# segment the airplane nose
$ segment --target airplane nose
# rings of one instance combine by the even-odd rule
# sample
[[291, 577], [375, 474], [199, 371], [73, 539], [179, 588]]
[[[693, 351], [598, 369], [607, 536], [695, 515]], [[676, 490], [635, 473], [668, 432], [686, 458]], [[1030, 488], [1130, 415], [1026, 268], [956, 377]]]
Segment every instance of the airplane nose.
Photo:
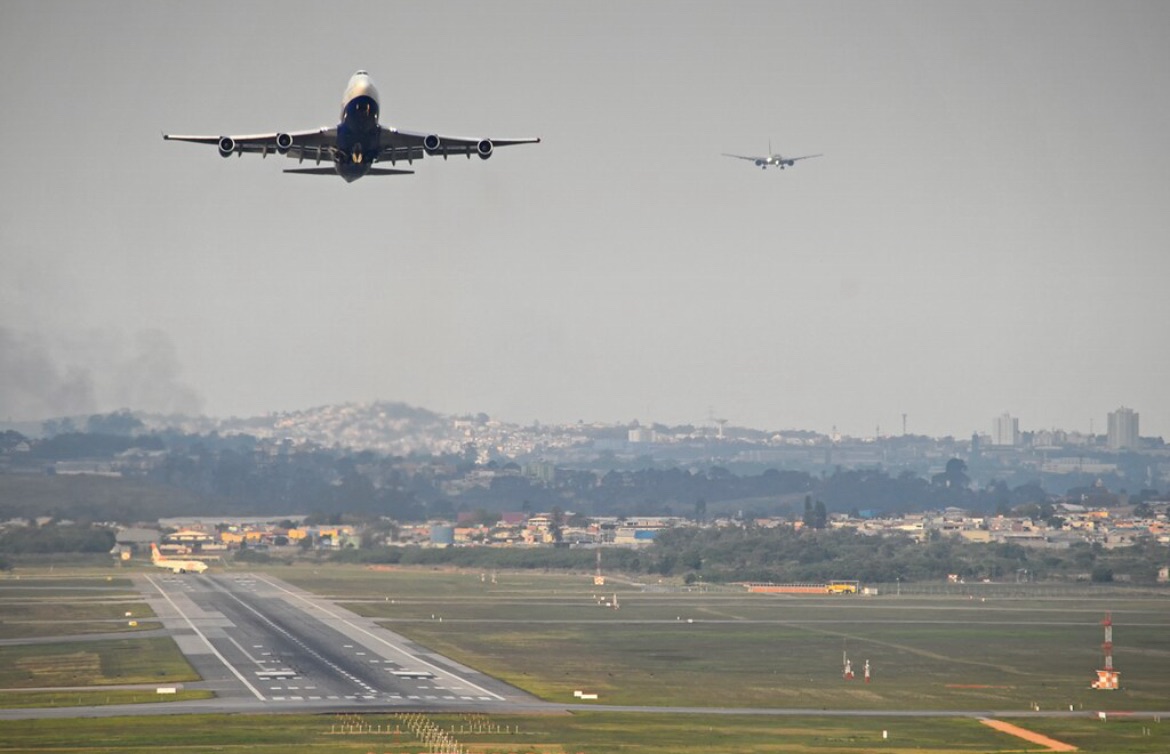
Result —
[[364, 96], [372, 98], [376, 100], [378, 96], [376, 89], [368, 77], [358, 77], [356, 75], [349, 88], [349, 93], [352, 98]]

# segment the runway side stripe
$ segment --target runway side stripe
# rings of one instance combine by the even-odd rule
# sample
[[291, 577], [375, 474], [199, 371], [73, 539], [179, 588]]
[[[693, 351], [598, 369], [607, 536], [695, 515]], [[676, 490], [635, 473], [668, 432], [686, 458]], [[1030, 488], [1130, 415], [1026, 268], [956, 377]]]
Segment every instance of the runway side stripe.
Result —
[[390, 642], [366, 629], [344, 618], [292, 591], [261, 576], [256, 576], [257, 580], [263, 581], [273, 588], [315, 607], [335, 619], [404, 655], [411, 656], [414, 661], [432, 668], [438, 673], [444, 676], [453, 678], [464, 683], [482, 693], [487, 694], [500, 701], [505, 701], [504, 697], [481, 687], [466, 679], [429, 662], [422, 658], [411, 654]]
[[211, 651], [229, 670], [242, 683], [261, 701], [266, 701], [265, 697], [253, 686], [248, 681], [212, 644], [202, 632], [197, 628], [193, 622], [163, 590], [155, 582], [151, 576], [146, 576], [147, 580], [155, 587], [164, 598], [188, 624], [191, 628], [207, 646]]

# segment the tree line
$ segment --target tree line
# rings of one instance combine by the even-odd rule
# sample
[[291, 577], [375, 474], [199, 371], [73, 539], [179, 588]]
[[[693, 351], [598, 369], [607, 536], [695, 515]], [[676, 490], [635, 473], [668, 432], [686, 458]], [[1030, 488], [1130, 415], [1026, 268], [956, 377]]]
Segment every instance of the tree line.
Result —
[[[967, 582], [1019, 580], [1111, 582], [1118, 579], [1137, 584], [1155, 584], [1160, 566], [1170, 563], [1170, 548], [1149, 537], [1128, 548], [1107, 549], [1098, 544], [1078, 543], [1066, 549], [1032, 548], [1013, 543], [973, 543], [938, 532], [921, 542], [907, 535], [869, 536], [850, 530], [815, 531], [788, 526], [765, 526], [679, 527], [660, 532], [649, 547], [604, 549], [606, 571], [637, 575], [669, 577], [691, 583], [826, 583], [833, 580], [857, 580], [863, 583], [944, 582], [953, 577]], [[567, 570], [587, 572], [593, 569], [597, 551], [590, 548], [421, 547], [392, 545], [343, 550], [328, 556], [335, 562], [392, 565], [446, 565], [465, 568]]]

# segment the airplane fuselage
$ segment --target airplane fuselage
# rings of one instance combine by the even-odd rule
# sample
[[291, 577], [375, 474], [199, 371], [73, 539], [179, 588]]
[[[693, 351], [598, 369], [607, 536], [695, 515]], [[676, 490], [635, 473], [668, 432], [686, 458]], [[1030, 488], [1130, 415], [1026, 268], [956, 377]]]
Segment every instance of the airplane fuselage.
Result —
[[756, 165], [764, 169], [770, 166], [778, 167], [783, 170], [786, 166], [794, 166], [794, 160], [786, 159], [781, 155], [778, 154], [763, 158], [756, 159]]
[[351, 182], [365, 175], [372, 165], [380, 147], [379, 106], [377, 90], [366, 71], [359, 71], [349, 81], [343, 99], [340, 122], [337, 127], [337, 151], [335, 155], [335, 169], [344, 180]]
[[151, 550], [152, 552], [151, 561], [154, 566], [168, 569], [177, 574], [192, 572], [201, 574], [208, 569], [207, 564], [202, 561], [194, 560], [179, 560], [167, 558], [162, 555], [156, 544], [152, 543]]

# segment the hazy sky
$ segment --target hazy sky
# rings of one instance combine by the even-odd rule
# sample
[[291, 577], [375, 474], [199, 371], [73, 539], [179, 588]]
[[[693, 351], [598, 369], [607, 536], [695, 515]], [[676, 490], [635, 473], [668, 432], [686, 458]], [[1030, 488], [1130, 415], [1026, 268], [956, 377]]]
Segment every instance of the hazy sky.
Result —
[[[1025, 429], [1104, 430], [1106, 413], [1123, 405], [1140, 412], [1142, 435], [1170, 435], [1170, 4], [1162, 2], [423, 2], [417, 3], [57, 2], [0, 1], [0, 133], [6, 152], [0, 180], [0, 420], [128, 408], [243, 416], [348, 401], [396, 400], [446, 413], [485, 412], [507, 421], [705, 422], [713, 415], [758, 428], [901, 432], [959, 436], [990, 431], [993, 417], [1010, 411]], [[424, 159], [413, 176], [345, 181], [281, 174], [290, 160], [218, 157], [214, 148], [162, 141], [159, 133], [255, 133], [333, 125], [348, 76], [369, 69], [381, 92], [383, 124], [468, 136], [541, 136], [543, 144], [499, 149], [491, 161]], [[720, 155], [764, 153], [770, 139], [777, 152], [826, 155], [781, 172]]]

